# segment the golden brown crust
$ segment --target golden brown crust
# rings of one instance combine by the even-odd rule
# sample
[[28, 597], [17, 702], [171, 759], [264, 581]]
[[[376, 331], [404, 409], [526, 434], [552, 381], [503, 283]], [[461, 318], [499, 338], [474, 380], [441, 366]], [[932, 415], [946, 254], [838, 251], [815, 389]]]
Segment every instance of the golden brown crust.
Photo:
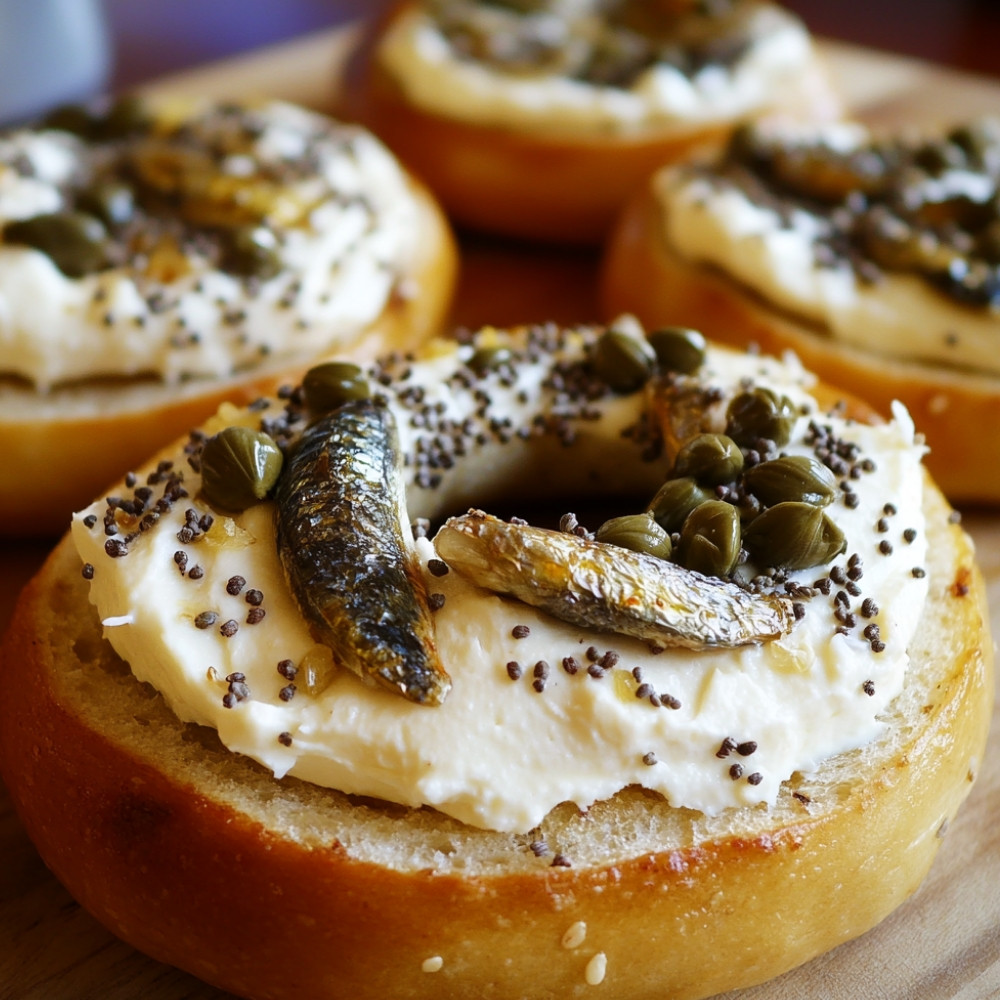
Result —
[[[72, 511], [85, 504], [120, 476], [122, 468], [136, 467], [155, 449], [197, 425], [226, 399], [241, 406], [287, 382], [309, 364], [310, 358], [291, 364], [271, 365], [231, 379], [189, 382], [176, 386], [126, 380], [54, 390], [43, 397], [29, 387], [0, 379], [0, 469], [0, 536], [57, 535], [67, 528]], [[445, 217], [425, 188], [416, 181], [410, 183], [422, 213], [420, 256], [400, 283], [410, 294], [393, 298], [379, 317], [350, 343], [335, 344], [338, 357], [351, 356], [367, 360], [391, 351], [411, 348], [439, 332], [450, 307], [458, 269], [457, 247]]]
[[[0, 768], [20, 816], [46, 862], [86, 908], [134, 946], [238, 994], [256, 998], [565, 997], [585, 995], [604, 955], [603, 996], [689, 1000], [766, 980], [868, 929], [915, 890], [935, 855], [942, 830], [966, 795], [983, 748], [992, 702], [991, 660], [982, 584], [967, 537], [948, 518], [948, 507], [932, 487], [928, 499], [931, 595], [906, 689], [889, 717], [891, 735], [867, 750], [845, 754], [787, 785], [776, 809], [742, 809], [733, 822], [712, 827], [652, 796], [632, 791], [560, 822], [578, 838], [608, 838], [607, 862], [569, 867], [524, 864], [525, 850], [511, 838], [509, 871], [480, 867], [475, 847], [487, 834], [430, 813], [354, 801], [288, 779], [278, 783], [253, 764], [225, 752], [210, 733], [175, 722], [151, 690], [135, 683], [100, 638], [70, 541], [65, 539], [23, 595], [0, 653]], [[372, 837], [365, 815], [459, 862], [439, 866], [359, 860], [350, 841]], [[636, 822], [666, 830], [661, 846], [626, 857], [608, 833]], [[328, 820], [311, 836], [301, 834], [311, 797], [323, 799]], [[587, 924], [583, 943], [566, 948], [562, 936], [579, 920]], [[425, 971], [425, 960], [441, 958], [440, 971]]]
[[789, 349], [825, 381], [857, 395], [887, 417], [893, 399], [904, 403], [931, 450], [926, 463], [939, 486], [953, 502], [1000, 502], [1000, 379], [885, 357], [836, 343], [817, 329], [778, 312], [719, 272], [683, 260], [667, 243], [662, 225], [662, 209], [649, 184], [629, 202], [608, 242], [601, 277], [603, 308], [608, 316], [625, 311], [634, 313], [647, 328], [676, 323], [694, 326], [713, 339], [736, 346], [756, 343], [764, 353], [779, 355]]
[[[577, 136], [511, 129], [448, 118], [411, 104], [395, 80], [379, 64], [376, 52], [379, 40], [391, 21], [416, 5], [410, 0], [396, 4], [386, 18], [372, 25], [349, 64], [344, 88], [345, 114], [370, 128], [430, 187], [457, 223], [488, 232], [546, 242], [600, 244], [625, 200], [652, 171], [664, 164], [708, 155], [722, 147], [738, 121], [681, 129], [651, 129], [630, 135]], [[812, 94], [803, 113], [810, 117], [833, 117], [835, 102], [817, 70], [817, 81], [803, 81], [803, 90]]]

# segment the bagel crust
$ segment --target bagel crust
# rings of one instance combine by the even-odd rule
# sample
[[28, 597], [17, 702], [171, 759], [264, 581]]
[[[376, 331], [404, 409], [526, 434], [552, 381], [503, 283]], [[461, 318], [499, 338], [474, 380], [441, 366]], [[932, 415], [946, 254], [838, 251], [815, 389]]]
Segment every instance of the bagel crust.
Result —
[[713, 816], [670, 806], [662, 796], [633, 785], [583, 811], [563, 802], [527, 833], [505, 833], [468, 825], [429, 808], [409, 808], [282, 778], [222, 746], [213, 730], [180, 722], [153, 688], [139, 682], [104, 640], [72, 542], [66, 537], [23, 593], [0, 651], [0, 769], [22, 821], [46, 863], [85, 907], [130, 945], [248, 998], [428, 997], [553, 998], [584, 996], [597, 984], [611, 997], [692, 1000], [764, 981], [868, 930], [917, 889], [978, 769], [992, 706], [992, 661], [983, 585], [970, 544], [938, 490], [928, 480], [924, 491], [929, 596], [912, 642], [904, 687], [880, 717], [885, 727], [873, 741], [785, 780], [773, 805], [734, 806]]
[[649, 328], [666, 324], [690, 324], [719, 342], [741, 347], [754, 343], [765, 353], [779, 355], [791, 349], [805, 366], [829, 384], [841, 386], [887, 415], [894, 399], [904, 403], [930, 449], [925, 461], [937, 484], [952, 502], [1000, 502], [1000, 378], [903, 358], [891, 358], [835, 341], [820, 329], [773, 307], [747, 288], [713, 268], [683, 259], [665, 239], [662, 220], [663, 208], [650, 181], [630, 201], [617, 222], [606, 247], [601, 276], [601, 299], [607, 316], [630, 310]]
[[[8, 472], [0, 482], [0, 536], [55, 535], [65, 529], [71, 512], [110, 484], [124, 465], [136, 466], [151, 452], [214, 412], [223, 400], [246, 404], [292, 378], [314, 360], [314, 350], [297, 354], [286, 349], [284, 354], [225, 375], [197, 374], [169, 381], [153, 375], [73, 375], [44, 389], [0, 367], [0, 462]], [[412, 201], [413, 225], [420, 234], [405, 265], [398, 261], [392, 289], [376, 316], [351, 330], [342, 323], [320, 352], [365, 359], [384, 352], [411, 348], [437, 332], [448, 311], [457, 276], [457, 248], [447, 220], [425, 186], [404, 173], [403, 189]], [[183, 294], [167, 278], [163, 284], [165, 298]], [[4, 246], [6, 253], [24, 252]], [[120, 270], [128, 277], [130, 264]]]
[[[396, 22], [411, 15], [423, 5], [405, 0], [372, 25], [349, 64], [344, 92], [344, 114], [361, 122], [382, 138], [416, 174], [424, 179], [456, 223], [486, 232], [548, 242], [580, 244], [600, 244], [629, 194], [658, 166], [709, 154], [722, 147], [734, 128], [747, 118], [745, 113], [697, 122], [653, 123], [625, 132], [553, 129], [484, 122], [473, 116], [454, 118], [412, 101], [400, 83], [379, 59], [379, 44]], [[795, 94], [787, 88], [756, 114], [776, 111], [820, 120], [835, 116], [837, 105], [818, 61], [798, 79]]]

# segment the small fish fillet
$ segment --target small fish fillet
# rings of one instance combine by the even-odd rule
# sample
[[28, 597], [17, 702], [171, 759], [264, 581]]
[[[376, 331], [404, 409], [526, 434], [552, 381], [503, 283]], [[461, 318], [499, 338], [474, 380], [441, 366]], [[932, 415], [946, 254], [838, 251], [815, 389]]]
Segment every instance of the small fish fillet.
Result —
[[477, 510], [446, 521], [434, 539], [438, 555], [458, 572], [484, 588], [513, 597], [573, 624], [695, 650], [716, 647], [729, 647], [776, 639], [791, 630], [795, 621], [791, 601], [781, 596], [751, 593], [730, 582], [708, 577], [655, 557], [561, 532], [505, 522]]

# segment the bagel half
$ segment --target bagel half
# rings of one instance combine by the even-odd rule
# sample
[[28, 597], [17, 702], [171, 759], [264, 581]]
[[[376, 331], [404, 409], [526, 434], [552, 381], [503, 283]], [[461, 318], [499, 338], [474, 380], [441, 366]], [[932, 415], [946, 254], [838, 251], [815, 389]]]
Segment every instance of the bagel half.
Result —
[[[562, 122], [555, 128], [536, 125], [526, 116], [524, 124], [491, 122], [488, 111], [456, 117], [411, 99], [407, 86], [384, 64], [379, 47], [394, 25], [428, 5], [408, 0], [394, 5], [385, 17], [373, 24], [347, 67], [344, 114], [365, 124], [384, 140], [417, 175], [423, 178], [457, 224], [491, 233], [548, 242], [599, 244], [628, 195], [659, 165], [707, 154], [723, 145], [734, 127], [744, 120], [747, 112], [708, 116], [705, 120], [687, 121], [681, 116], [675, 121], [614, 130], [577, 128]], [[794, 87], [779, 87], [753, 113], [781, 112], [813, 119], [833, 118], [839, 107], [816, 55], [810, 65], [796, 79]]]
[[662, 796], [633, 785], [583, 811], [564, 802], [529, 833], [502, 833], [466, 824], [433, 809], [404, 807], [284, 778], [223, 747], [213, 730], [180, 722], [153, 688], [138, 682], [103, 637], [72, 542], [66, 537], [22, 595], [2, 647], [0, 678], [0, 771], [27, 830], [47, 864], [86, 908], [132, 946], [227, 990], [249, 998], [425, 997], [556, 998], [587, 995], [597, 984], [610, 997], [691, 1000], [764, 981], [868, 930], [917, 889], [978, 770], [993, 702], [992, 659], [982, 582], [970, 542], [929, 480], [925, 492], [929, 596], [914, 638], [904, 687], [884, 713], [881, 736], [784, 782], [773, 805], [732, 807], [714, 816], [670, 806]]
[[887, 416], [894, 399], [905, 404], [930, 449], [926, 463], [937, 483], [952, 502], [989, 503], [1000, 501], [1000, 376], [883, 352], [875, 335], [867, 345], [841, 343], [820, 326], [784, 310], [720, 269], [683, 257], [671, 243], [665, 229], [665, 206], [657, 195], [655, 177], [635, 194], [622, 213], [604, 251], [600, 296], [607, 316], [630, 310], [646, 325], [680, 324], [693, 326], [719, 342], [740, 346], [755, 344], [766, 354], [779, 354], [791, 350], [827, 383], [847, 389]]
[[[6, 471], [0, 482], [0, 536], [56, 535], [65, 529], [71, 512], [110, 483], [124, 465], [137, 465], [156, 447], [165, 444], [216, 410], [222, 400], [247, 403], [304, 370], [315, 357], [329, 352], [366, 358], [388, 351], [410, 348], [437, 332], [450, 307], [457, 274], [457, 248], [449, 225], [435, 200], [421, 183], [404, 173], [405, 188], [412, 202], [415, 249], [405, 262], [397, 262], [393, 288], [372, 320], [332, 329], [326, 343], [297, 353], [294, 349], [249, 364], [241, 363], [229, 374], [185, 376], [178, 380], [163, 380], [154, 375], [75, 375], [42, 389], [8, 369], [13, 357], [0, 358], [0, 464]], [[161, 292], [167, 300], [185, 293], [168, 278], [162, 283]], [[116, 270], [126, 276], [141, 272], [144, 264], [127, 262]], [[82, 311], [81, 322], [100, 323], [100, 316]], [[166, 102], [161, 111], [169, 118], [179, 111]], [[4, 309], [11, 288], [4, 285]], [[4, 245], [4, 253], [19, 252]]]

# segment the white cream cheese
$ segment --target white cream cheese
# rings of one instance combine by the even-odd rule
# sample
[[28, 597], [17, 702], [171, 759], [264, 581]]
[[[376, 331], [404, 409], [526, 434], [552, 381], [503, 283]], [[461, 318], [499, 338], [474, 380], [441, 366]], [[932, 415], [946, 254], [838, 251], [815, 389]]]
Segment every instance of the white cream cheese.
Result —
[[[216, 728], [224, 745], [283, 775], [411, 806], [428, 805], [471, 825], [500, 830], [529, 831], [558, 803], [571, 800], [583, 809], [633, 783], [661, 793], [673, 804], [714, 814], [730, 806], [775, 801], [781, 782], [796, 771], [817, 768], [831, 754], [862, 745], [880, 731], [879, 714], [902, 687], [909, 645], [927, 595], [927, 580], [912, 572], [925, 558], [920, 444], [902, 407], [890, 424], [868, 427], [815, 413], [801, 368], [714, 350], [702, 371], [705, 382], [732, 394], [746, 378], [777, 389], [812, 411], [799, 419], [787, 452], [810, 455], [809, 426], [813, 419], [858, 448], [850, 463], [859, 467], [828, 510], [847, 537], [847, 550], [830, 565], [789, 574], [806, 587], [832, 573], [836, 582], [802, 601], [802, 620], [780, 641], [735, 649], [654, 652], [646, 642], [569, 626], [525, 605], [481, 590], [455, 572], [433, 573], [433, 540], [415, 540], [430, 592], [445, 597], [434, 621], [440, 654], [454, 686], [441, 707], [420, 707], [341, 670], [317, 697], [300, 688], [291, 700], [282, 700], [281, 660], [300, 665], [315, 653], [315, 644], [284, 580], [275, 546], [272, 504], [262, 503], [183, 542], [177, 538], [193, 508], [195, 521], [209, 508], [197, 495], [199, 478], [175, 456], [187, 493], [115, 558], [106, 555], [103, 501], [75, 515], [71, 531], [82, 560], [94, 567], [91, 595], [110, 642], [139, 679], [154, 684], [180, 718]], [[573, 445], [532, 463], [545, 439], [515, 433], [538, 413], [557, 413], [563, 397], [547, 383], [545, 363], [522, 364], [512, 385], [493, 375], [464, 392], [443, 381], [472, 349], [444, 348], [385, 391], [397, 417], [403, 452], [413, 457], [440, 430], [415, 413], [469, 425], [468, 449], [435, 491], [409, 486], [408, 515], [455, 513], [514, 476], [520, 502], [527, 506], [540, 468], [549, 467], [548, 485], [585, 499], [595, 470], [602, 480], [594, 489], [644, 486], [648, 498], [665, 471], [622, 436], [639, 415], [641, 395], [601, 398]], [[475, 440], [482, 389], [491, 397], [490, 416], [511, 418], [511, 441]], [[635, 672], [656, 692], [679, 701], [679, 708], [655, 707], [638, 689]], [[594, 678], [586, 668], [612, 650], [619, 656], [615, 666]], [[224, 707], [236, 671], [250, 696]], [[209, 428], [252, 418], [227, 408]], [[419, 410], [406, 404], [404, 388], [425, 393]], [[194, 620], [205, 611], [215, 616], [208, 628], [197, 628]], [[266, 614], [254, 625], [246, 617], [257, 606]], [[568, 656], [580, 665], [573, 675], [562, 666]], [[236, 576], [245, 581], [230, 594], [226, 583]], [[741, 748], [718, 756], [726, 739]], [[510, 663], [518, 664], [522, 675], [512, 680]], [[874, 649], [872, 626], [885, 648]]]
[[[738, 186], [682, 171], [664, 170], [653, 181], [662, 210], [664, 233], [670, 246], [685, 259], [719, 269], [775, 306], [822, 328], [838, 341], [881, 356], [958, 366], [995, 375], [1000, 373], [1000, 356], [996, 349], [1000, 318], [993, 310], [961, 306], [917, 274], [886, 271], [874, 285], [861, 280], [847, 261], [822, 266], [816, 261], [815, 241], [829, 229], [823, 218], [804, 209], [795, 210], [788, 224], [772, 206], [757, 204]], [[976, 201], [992, 197], [993, 188], [984, 177], [959, 169], [927, 182], [927, 201], [938, 201], [946, 195], [964, 194]]]
[[[418, 253], [419, 209], [399, 164], [371, 134], [290, 105], [273, 102], [248, 110], [255, 132], [249, 148], [221, 157], [218, 168], [220, 178], [281, 175], [289, 164], [311, 163], [308, 172], [296, 166], [281, 191], [280, 202], [260, 225], [272, 232], [281, 267], [274, 277], [250, 282], [223, 270], [195, 250], [184, 253], [174, 274], [156, 254], [134, 254], [128, 263], [76, 278], [66, 276], [41, 250], [0, 243], [0, 374], [25, 378], [43, 391], [51, 385], [89, 378], [153, 376], [171, 384], [189, 378], [222, 377], [278, 359], [309, 358], [350, 341], [381, 314]], [[86, 175], [108, 151], [60, 131], [11, 132], [0, 141], [0, 223], [65, 209], [64, 185], [75, 171]], [[226, 122], [214, 122], [209, 109], [190, 121], [208, 149], [225, 142]], [[282, 219], [289, 206], [303, 206], [301, 217]]]
[[[457, 55], [432, 16], [416, 5], [394, 21], [379, 45], [378, 60], [412, 102], [436, 114], [489, 126], [507, 126], [526, 131], [584, 134], [627, 133], [652, 127], [689, 130], [722, 120], [736, 119], [787, 103], [788, 95], [800, 91], [804, 79], [814, 72], [815, 57], [808, 34], [800, 22], [775, 6], [762, 5], [751, 14], [748, 27], [751, 43], [731, 68], [711, 64], [690, 77], [671, 65], [659, 62], [643, 72], [629, 89], [598, 85], [549, 71], [517, 76]], [[599, 16], [592, 2], [550, 15], [558, 30], [559, 16]]]

